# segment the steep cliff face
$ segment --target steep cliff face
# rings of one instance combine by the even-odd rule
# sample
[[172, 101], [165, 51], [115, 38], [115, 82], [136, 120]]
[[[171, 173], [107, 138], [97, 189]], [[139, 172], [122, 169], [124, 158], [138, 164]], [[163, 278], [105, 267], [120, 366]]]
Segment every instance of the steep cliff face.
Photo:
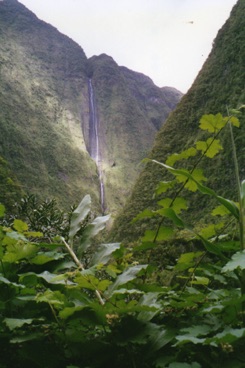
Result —
[[[168, 156], [176, 152], [178, 153], [187, 148], [200, 138], [199, 121], [203, 114], [215, 114], [219, 112], [227, 116], [227, 107], [235, 109], [245, 103], [245, 41], [245, 0], [240, 0], [234, 8], [229, 19], [219, 32], [214, 42], [213, 49], [202, 69], [191, 88], [167, 120], [157, 136], [150, 157], [165, 163]], [[132, 194], [121, 214], [115, 222], [112, 237], [118, 240], [134, 240], [144, 233], [145, 228], [154, 228], [153, 220], [145, 220], [132, 225], [131, 221], [137, 214], [147, 208], [156, 208], [155, 189], [160, 180], [167, 180], [166, 171], [159, 166], [149, 163], [141, 173], [137, 181]], [[228, 130], [222, 133], [222, 140], [224, 148], [224, 153], [211, 161], [203, 161], [204, 172], [209, 179], [208, 185], [220, 193], [236, 200], [236, 188], [231, 146]], [[245, 159], [244, 143], [245, 137], [245, 119], [244, 114], [240, 117], [241, 123], [240, 129], [235, 131], [235, 135], [241, 178], [245, 177], [244, 165]], [[206, 196], [200, 200], [194, 200], [194, 206], [190, 215], [192, 221], [205, 216]]]
[[[56, 197], [61, 205], [65, 207], [80, 200], [83, 195], [90, 193], [98, 210], [100, 205], [98, 165], [90, 156], [89, 137], [90, 133], [91, 113], [89, 83], [91, 79], [96, 105], [96, 111], [100, 128], [99, 133], [103, 175], [105, 183], [106, 206], [107, 210], [114, 213], [123, 204], [137, 173], [137, 165], [150, 149], [156, 132], [165, 119], [168, 113], [177, 103], [180, 97], [165, 94], [146, 77], [120, 67], [110, 57], [103, 55], [88, 60], [81, 47], [67, 37], [61, 34], [53, 27], [40, 20], [16, 0], [5, 0], [0, 3], [0, 102], [1, 106], [0, 117], [0, 153], [8, 162], [25, 191], [31, 192], [41, 197]], [[156, 100], [147, 97], [142, 82], [145, 78], [157, 97]]]
[[62, 205], [68, 205], [88, 191], [97, 199], [97, 177], [94, 164], [86, 151], [80, 122], [88, 117], [87, 96], [87, 80], [85, 70], [87, 59], [82, 49], [71, 40], [61, 34], [54, 28], [39, 20], [20, 3], [9, 1], [5, 1], [0, 4], [0, 29], [1, 35], [0, 50], [0, 78], [1, 82], [0, 97], [1, 108], [0, 115], [1, 133], [0, 140], [1, 154], [6, 158], [22, 185], [23, 189], [44, 197], [54, 195], [58, 197]]
[[[96, 102], [96, 106], [99, 123], [99, 136], [101, 155], [101, 163], [104, 180], [106, 202], [105, 206], [108, 212], [113, 213], [124, 204], [125, 200], [130, 193], [131, 185], [139, 171], [138, 163], [147, 155], [151, 147], [157, 132], [169, 113], [179, 100], [180, 96], [172, 96], [171, 103], [168, 99], [169, 94], [154, 85], [151, 79], [139, 73], [133, 72], [123, 67], [119, 67], [111, 57], [104, 54], [92, 57], [89, 61], [89, 71], [94, 91]], [[88, 141], [89, 131], [88, 126], [84, 128], [85, 134]]]

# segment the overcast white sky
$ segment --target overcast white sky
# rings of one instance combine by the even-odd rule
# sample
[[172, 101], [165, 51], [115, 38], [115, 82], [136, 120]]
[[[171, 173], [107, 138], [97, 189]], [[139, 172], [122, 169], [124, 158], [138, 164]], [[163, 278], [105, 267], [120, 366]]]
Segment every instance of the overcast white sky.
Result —
[[110, 55], [117, 63], [135, 71], [143, 73], [151, 78], [158, 87], [173, 86], [184, 92], [188, 90], [211, 50], [212, 43], [218, 31], [229, 16], [231, 9], [238, 0], [18, 0], [32, 11], [41, 19], [49, 23], [81, 45], [87, 57], [104, 53]]

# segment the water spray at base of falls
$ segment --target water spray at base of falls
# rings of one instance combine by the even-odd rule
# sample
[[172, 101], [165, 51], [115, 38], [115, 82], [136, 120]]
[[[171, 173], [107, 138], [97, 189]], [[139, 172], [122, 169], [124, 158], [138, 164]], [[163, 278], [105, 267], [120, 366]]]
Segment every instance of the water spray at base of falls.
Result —
[[97, 166], [99, 181], [100, 189], [99, 187], [100, 195], [100, 201], [102, 213], [106, 212], [105, 211], [105, 192], [103, 179], [102, 162], [101, 153], [99, 143], [99, 122], [97, 114], [96, 104], [92, 81], [90, 78], [88, 82], [89, 102], [89, 113], [90, 111], [89, 118], [89, 153], [91, 157], [95, 162]]

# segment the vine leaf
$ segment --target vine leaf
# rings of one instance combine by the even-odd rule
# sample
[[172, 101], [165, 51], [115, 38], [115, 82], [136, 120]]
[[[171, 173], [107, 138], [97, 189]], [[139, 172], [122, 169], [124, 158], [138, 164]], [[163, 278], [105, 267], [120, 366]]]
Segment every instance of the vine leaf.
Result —
[[175, 181], [161, 181], [158, 185], [158, 186], [156, 190], [156, 194], [159, 195], [166, 192], [169, 189], [173, 188], [175, 184]]
[[216, 139], [208, 138], [207, 141], [200, 141], [196, 142], [196, 146], [197, 150], [200, 150], [206, 157], [211, 158], [212, 158], [218, 154], [223, 148], [221, 144], [220, 145], [220, 140]]
[[[205, 176], [203, 175], [203, 171], [200, 169], [194, 169], [191, 175], [187, 170], [177, 170], [179, 171], [179, 174], [176, 170], [176, 179], [181, 183], [186, 183], [185, 186], [185, 188], [193, 192], [196, 192], [198, 188], [197, 182], [201, 183], [199, 182], [205, 181], [207, 180]], [[190, 177], [187, 175], [190, 174]], [[187, 182], [187, 178], [189, 179]]]
[[216, 133], [219, 131], [226, 125], [227, 121], [228, 120], [224, 119], [221, 113], [217, 113], [219, 114], [213, 115], [214, 114], [203, 115], [201, 119], [200, 120], [200, 126], [199, 124], [200, 129], [205, 130], [206, 130], [210, 133]]
[[153, 162], [164, 167], [174, 175], [176, 176], [176, 178], [180, 176], [185, 177], [191, 181], [193, 181], [197, 187], [199, 191], [203, 194], [209, 195], [215, 198], [220, 204], [224, 205], [233, 216], [237, 219], [239, 219], [240, 215], [239, 213], [239, 209], [236, 204], [232, 201], [222, 197], [218, 195], [211, 189], [205, 186], [198, 181], [191, 173], [186, 170], [184, 170], [176, 169], [160, 162], [156, 160], [152, 160], [152, 163]]
[[147, 218], [151, 218], [154, 217], [154, 211], [153, 211], [149, 209], [146, 209], [144, 210], [137, 215], [132, 221], [133, 223], [139, 220]]
[[212, 212], [212, 214], [211, 212], [212, 216], [222, 216], [230, 214], [230, 213], [226, 207], [222, 205], [218, 205], [220, 206], [215, 207]]
[[142, 239], [142, 243], [143, 243], [141, 247], [137, 247], [137, 250], [144, 250], [154, 248], [155, 245], [154, 244], [155, 241], [161, 241], [171, 239], [174, 233], [174, 232], [173, 228], [164, 226], [161, 226], [158, 231], [157, 234], [157, 238], [156, 235], [156, 231], [154, 230], [146, 230], [143, 238]]
[[181, 213], [182, 210], [186, 210], [187, 208], [187, 202], [184, 198], [180, 197], [176, 197], [174, 201], [170, 198], [165, 198], [158, 202], [158, 205], [162, 206], [164, 208], [173, 208], [173, 209], [176, 213], [177, 214]]
[[175, 153], [168, 157], [166, 164], [172, 166], [174, 165], [176, 161], [179, 161], [183, 159], [187, 159], [196, 155], [197, 151], [194, 147], [191, 147], [186, 150], [180, 153]]

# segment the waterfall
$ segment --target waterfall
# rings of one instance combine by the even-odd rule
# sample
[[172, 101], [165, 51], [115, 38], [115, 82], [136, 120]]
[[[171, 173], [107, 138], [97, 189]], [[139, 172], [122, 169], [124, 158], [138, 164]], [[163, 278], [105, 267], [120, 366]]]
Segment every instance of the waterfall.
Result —
[[99, 190], [100, 192], [100, 201], [102, 213], [106, 212], [105, 211], [105, 194], [103, 178], [102, 165], [102, 161], [99, 143], [99, 123], [97, 113], [95, 97], [93, 89], [92, 81], [90, 78], [88, 82], [89, 100], [89, 114], [90, 112], [89, 119], [89, 153], [91, 157], [95, 162], [97, 166], [100, 186]]

